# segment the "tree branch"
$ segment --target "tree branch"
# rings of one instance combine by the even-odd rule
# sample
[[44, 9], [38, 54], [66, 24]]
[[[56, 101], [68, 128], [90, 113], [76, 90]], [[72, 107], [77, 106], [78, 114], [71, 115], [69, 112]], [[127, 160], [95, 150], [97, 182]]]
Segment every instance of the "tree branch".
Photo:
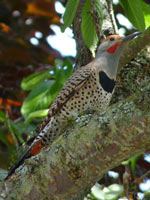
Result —
[[130, 42], [128, 46], [127, 46], [122, 54], [121, 59], [120, 57], [119, 68], [120, 68], [124, 66], [126, 64], [133, 58], [135, 57], [140, 50], [146, 47], [146, 45], [150, 45], [150, 26], [149, 28], [145, 30], [142, 34], [137, 37], [139, 38], [136, 38]]
[[[149, 149], [150, 143], [150, 136], [149, 138], [150, 126], [149, 108], [150, 103], [149, 82], [148, 78], [143, 87], [142, 82], [141, 85], [142, 90], [137, 91], [137, 93], [130, 97], [108, 108], [105, 114], [99, 116], [94, 114], [85, 115], [78, 118], [67, 127], [65, 133], [53, 143], [51, 147], [45, 149], [38, 155], [25, 161], [24, 165], [20, 167], [10, 179], [3, 184], [1, 195], [1, 199], [14, 199], [18, 200], [20, 199], [24, 200], [29, 199], [60, 199], [58, 200], [67, 199], [82, 199], [87, 193], [96, 181], [103, 177], [103, 175], [111, 169], [120, 164], [124, 160], [128, 159], [132, 156], [140, 154]], [[143, 102], [144, 106], [140, 106]]]
[[[82, 17], [82, 13], [81, 13], [85, 0], [80, 0], [79, 3], [76, 16], [73, 23], [73, 29], [75, 38], [77, 45], [77, 49], [76, 64], [75, 68], [77, 69], [89, 63], [93, 58], [92, 54], [88, 48], [85, 44], [83, 39], [82, 36], [81, 27]], [[100, 25], [102, 22], [99, 25], [95, 26], [100, 28], [100, 30], [99, 31], [97, 27], [96, 30], [97, 32], [99, 40], [103, 39], [103, 34], [105, 35], [114, 34], [114, 26], [115, 22], [113, 18], [113, 26], [111, 17], [112, 15], [112, 10], [110, 16], [109, 9], [107, 8], [112, 8], [112, 2], [109, 1], [109, 5], [108, 6], [107, 0], [99, 0], [101, 4], [103, 12], [104, 18], [102, 27], [100, 27]], [[95, 24], [99, 24], [96, 22], [100, 19], [98, 19], [96, 14], [94, 15], [93, 16], [93, 20]], [[90, 12], [95, 13], [94, 7], [93, 5], [93, 10]], [[100, 31], [102, 29], [102, 33], [100, 36]]]

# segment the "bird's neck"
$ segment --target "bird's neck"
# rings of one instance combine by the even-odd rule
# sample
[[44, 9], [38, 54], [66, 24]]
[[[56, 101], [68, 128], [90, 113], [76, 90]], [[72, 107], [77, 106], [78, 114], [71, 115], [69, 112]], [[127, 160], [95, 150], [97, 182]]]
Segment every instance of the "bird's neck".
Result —
[[95, 59], [96, 59], [96, 63], [97, 62], [101, 65], [99, 65], [101, 70], [102, 68], [104, 72], [105, 71], [108, 75], [110, 77], [114, 79], [116, 79], [117, 72], [119, 60], [120, 56], [116, 56], [112, 54], [107, 53], [103, 53], [105, 54], [97, 55]]

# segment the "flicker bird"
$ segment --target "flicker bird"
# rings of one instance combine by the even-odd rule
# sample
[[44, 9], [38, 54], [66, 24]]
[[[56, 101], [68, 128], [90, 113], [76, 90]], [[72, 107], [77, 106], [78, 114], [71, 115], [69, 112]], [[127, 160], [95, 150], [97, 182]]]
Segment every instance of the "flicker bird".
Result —
[[120, 56], [124, 48], [129, 41], [141, 33], [134, 33], [126, 37], [121, 36], [117, 35], [112, 35], [108, 37], [102, 42], [98, 48], [95, 59], [87, 65], [82, 67], [75, 72], [74, 72], [58, 95], [54, 101], [50, 106], [48, 115], [42, 125], [40, 129], [38, 134], [29, 148], [20, 161], [16, 165], [9, 173], [5, 180], [11, 175], [15, 172], [16, 168], [18, 168], [24, 161], [26, 159], [39, 153], [42, 148], [52, 144], [53, 141], [60, 136], [61, 132], [61, 128], [66, 121], [67, 118], [71, 117], [76, 116], [81, 113], [88, 111], [95, 111], [99, 113], [105, 110], [107, 106], [108, 106], [114, 91], [117, 71]]

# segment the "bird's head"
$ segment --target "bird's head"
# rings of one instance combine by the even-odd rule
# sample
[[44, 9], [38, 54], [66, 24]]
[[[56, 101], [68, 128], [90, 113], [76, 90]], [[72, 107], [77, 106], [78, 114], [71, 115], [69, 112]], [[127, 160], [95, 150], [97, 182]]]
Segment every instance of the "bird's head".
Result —
[[135, 32], [137, 33], [134, 33], [124, 37], [124, 36], [115, 35], [111, 35], [109, 36], [105, 39], [103, 41], [100, 45], [98, 49], [98, 50], [97, 54], [100, 55], [102, 53], [108, 52], [106, 53], [113, 55], [111, 54], [116, 54], [117, 50], [119, 53], [123, 48], [124, 50], [125, 45], [136, 36], [140, 34], [140, 32]]
[[137, 32], [132, 34], [131, 34], [127, 36], [111, 35], [106, 38], [100, 45], [96, 54], [96, 59], [100, 64], [99, 66], [103, 68], [103, 69], [110, 77], [114, 78], [116, 77], [118, 65], [121, 53], [122, 53], [124, 48], [128, 42], [136, 36], [140, 34], [141, 33]]

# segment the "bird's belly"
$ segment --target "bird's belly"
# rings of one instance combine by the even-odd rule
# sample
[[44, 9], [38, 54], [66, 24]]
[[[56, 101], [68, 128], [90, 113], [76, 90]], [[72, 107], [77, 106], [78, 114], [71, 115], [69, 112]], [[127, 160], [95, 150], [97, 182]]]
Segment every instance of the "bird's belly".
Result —
[[61, 116], [62, 120], [64, 120], [71, 117], [75, 117], [79, 115], [80, 114], [89, 113], [94, 111], [100, 114], [100, 113], [104, 111], [109, 104], [112, 94], [110, 93], [108, 93], [99, 88], [99, 92], [100, 90], [99, 94], [97, 89], [95, 92], [92, 88], [91, 91], [86, 92], [84, 96], [83, 97], [82, 91], [77, 94], [71, 99], [67, 103], [61, 110], [62, 111], [58, 114]]
[[105, 110], [108, 105], [109, 105], [112, 95], [111, 93], [108, 93], [103, 90], [101, 90], [101, 96], [100, 94], [97, 100], [93, 106], [95, 108], [93, 109], [99, 112], [99, 113]]

